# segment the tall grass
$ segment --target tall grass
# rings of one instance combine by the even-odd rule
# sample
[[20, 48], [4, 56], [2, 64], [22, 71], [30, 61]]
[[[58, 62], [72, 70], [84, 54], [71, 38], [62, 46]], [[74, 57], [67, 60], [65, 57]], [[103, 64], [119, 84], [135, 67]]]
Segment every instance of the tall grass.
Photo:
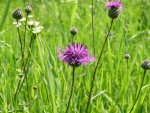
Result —
[[[33, 52], [31, 54], [31, 62], [29, 66], [28, 79], [30, 95], [31, 95], [30, 104], [27, 100], [27, 94], [26, 85], [24, 84], [16, 102], [13, 101], [13, 97], [15, 89], [19, 80], [19, 74], [20, 50], [16, 31], [16, 27], [12, 24], [13, 20], [11, 15], [13, 10], [17, 7], [24, 8], [30, 0], [13, 0], [9, 3], [10, 7], [7, 14], [7, 1], [3, 0], [0, 3], [1, 8], [0, 15], [0, 22], [2, 26], [0, 30], [0, 112], [4, 113], [13, 112], [47, 113], [63, 113], [65, 112], [69, 96], [69, 92], [72, 76], [70, 76], [72, 72], [72, 68], [65, 65], [60, 61], [58, 59], [57, 48], [62, 47], [69, 44], [72, 36], [71, 36], [69, 31], [71, 27], [76, 26], [78, 29], [78, 34], [75, 38], [76, 42], [84, 43], [91, 52], [93, 51], [92, 47], [93, 45], [92, 41], [91, 20], [91, 1], [85, 0], [38, 0], [32, 1], [32, 4], [34, 12], [34, 18], [40, 22], [40, 24], [44, 26], [44, 29], [41, 34], [37, 36], [34, 46]], [[142, 0], [130, 1], [122, 0], [123, 4], [123, 9], [120, 16], [113, 26], [110, 37], [109, 39], [102, 58], [103, 62], [99, 65], [96, 78], [95, 85], [92, 95], [90, 109], [90, 113], [124, 113], [129, 112], [133, 104], [137, 90], [140, 86], [139, 81], [141, 81], [143, 71], [140, 66], [141, 61], [145, 59], [149, 59], [150, 53], [150, 37], [150, 15], [147, 13], [150, 12], [150, 4], [148, 0]], [[70, 113], [84, 113], [85, 111], [87, 101], [94, 68], [94, 63], [85, 67], [83, 66], [76, 70], [74, 93], [71, 103]], [[105, 9], [105, 5], [106, 1], [102, 0], [95, 0], [94, 5], [94, 23], [95, 45], [96, 51], [95, 56], [98, 57], [104, 38], [103, 38], [106, 34], [110, 24], [110, 20]], [[150, 79], [149, 72], [148, 70], [143, 85], [140, 96], [134, 108], [134, 113], [150, 113], [150, 85], [149, 87]], [[131, 56], [128, 63], [128, 74], [127, 71], [126, 61], [124, 58], [124, 53], [129, 53]], [[30, 41], [27, 37], [26, 41]], [[37, 89], [34, 89], [36, 85]]]

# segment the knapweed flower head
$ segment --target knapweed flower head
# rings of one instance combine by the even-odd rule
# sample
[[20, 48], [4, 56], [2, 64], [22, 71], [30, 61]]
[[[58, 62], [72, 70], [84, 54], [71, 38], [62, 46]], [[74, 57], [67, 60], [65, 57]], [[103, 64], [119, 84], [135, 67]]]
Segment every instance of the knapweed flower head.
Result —
[[109, 8], [108, 16], [113, 19], [117, 18], [119, 15], [119, 9], [122, 8], [122, 3], [117, 1], [110, 1], [112, 2], [107, 2], [106, 7]]
[[150, 69], [150, 60], [145, 60], [141, 63], [141, 67], [145, 70], [146, 70]]
[[88, 50], [84, 45], [76, 43], [74, 43], [70, 45], [63, 51], [60, 47], [58, 51], [59, 52], [59, 56], [58, 54], [59, 59], [73, 67], [77, 67], [81, 65], [81, 64], [85, 65], [91, 62], [95, 61], [95, 57], [89, 55]]
[[23, 16], [22, 11], [18, 8], [14, 10], [12, 14], [13, 18], [17, 20], [17, 21], [23, 18]]

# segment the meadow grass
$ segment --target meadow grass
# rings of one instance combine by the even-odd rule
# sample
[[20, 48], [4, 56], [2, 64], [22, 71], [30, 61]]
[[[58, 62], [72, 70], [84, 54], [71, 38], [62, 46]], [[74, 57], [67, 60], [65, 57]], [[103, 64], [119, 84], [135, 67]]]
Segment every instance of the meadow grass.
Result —
[[[74, 26], [78, 29], [78, 33], [75, 37], [75, 41], [86, 45], [91, 54], [93, 53], [92, 32], [91, 26], [92, 21], [91, 12], [91, 1], [89, 0], [65, 0], [8, 0], [1, 0], [0, 3], [1, 8], [0, 15], [0, 112], [4, 113], [13, 112], [20, 113], [18, 112], [41, 113], [64, 113], [66, 109], [70, 91], [72, 76], [72, 68], [62, 63], [58, 58], [58, 54], [57, 49], [60, 47], [64, 48], [72, 42], [72, 37], [69, 31]], [[90, 113], [127, 113], [131, 108], [135, 99], [137, 91], [139, 88], [143, 73], [144, 70], [139, 66], [141, 62], [146, 59], [150, 59], [150, 14], [149, 16], [150, 8], [150, 4], [149, 0], [142, 0], [130, 1], [122, 0], [123, 8], [118, 19], [114, 20], [114, 22], [109, 39], [103, 54], [101, 62], [98, 68], [90, 105]], [[28, 101], [26, 85], [25, 82], [15, 102], [14, 99], [14, 94], [19, 81], [20, 65], [21, 56], [20, 55], [20, 48], [16, 26], [13, 24], [12, 11], [18, 7], [23, 10], [26, 5], [31, 2], [32, 4], [34, 19], [39, 21], [44, 28], [44, 29], [36, 38], [31, 56], [31, 61], [27, 75], [29, 86], [30, 98]], [[86, 66], [82, 66], [76, 70], [75, 79], [74, 91], [70, 106], [69, 113], [85, 113], [86, 106], [95, 64], [94, 62]], [[94, 21], [95, 45], [96, 50], [95, 54], [97, 59], [104, 42], [104, 38], [106, 35], [111, 21], [107, 14], [107, 11], [105, 5], [107, 1], [103, 0], [94, 0]], [[143, 87], [139, 98], [135, 107], [134, 113], [150, 113], [150, 72], [147, 71]], [[129, 53], [131, 57], [128, 63], [128, 70], [124, 54]], [[26, 40], [29, 42], [30, 38], [30, 34], [28, 32]], [[23, 26], [20, 30], [23, 31]]]

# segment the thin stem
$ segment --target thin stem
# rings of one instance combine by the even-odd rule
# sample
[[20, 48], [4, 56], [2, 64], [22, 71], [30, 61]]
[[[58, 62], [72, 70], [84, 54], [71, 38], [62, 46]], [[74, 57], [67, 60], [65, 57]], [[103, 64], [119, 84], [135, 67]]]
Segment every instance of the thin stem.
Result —
[[24, 68], [25, 76], [24, 74], [25, 77], [27, 90], [28, 96], [28, 101], [30, 97], [29, 96], [29, 88], [27, 76], [25, 70], [25, 66]]
[[66, 111], [66, 113], [68, 113], [69, 108], [71, 99], [73, 93], [74, 85], [74, 79], [75, 71], [75, 67], [73, 67], [72, 77], [72, 81], [71, 92], [68, 103]]
[[14, 95], [14, 100], [16, 100], [17, 95], [21, 81], [21, 79], [19, 79], [19, 82], [17, 86], [16, 91]]
[[[22, 61], [22, 66], [25, 66], [24, 65], [24, 56], [23, 52], [22, 43], [20, 32], [20, 30], [18, 26], [17, 28], [18, 35], [19, 39], [19, 42], [21, 47], [21, 51]], [[16, 100], [16, 98], [19, 88], [21, 81], [21, 79], [20, 79], [18, 84], [17, 87], [16, 92], [15, 90], [14, 100]], [[17, 19], [17, 24], [19, 24], [18, 20]], [[24, 67], [22, 67], [22, 68], [23, 68]]]
[[129, 62], [127, 58], [127, 70], [128, 72], [129, 64], [128, 66]]
[[25, 48], [26, 36], [26, 31], [28, 18], [28, 14], [27, 14], [25, 23], [25, 27], [24, 40], [24, 54], [25, 52]]
[[146, 73], [146, 70], [144, 70], [144, 71], [141, 84], [138, 92], [135, 100], [131, 109], [129, 113], [131, 113], [133, 110], [139, 97], [143, 84]]
[[[30, 59], [30, 52], [28, 52], [28, 55], [27, 60], [24, 66], [25, 68], [25, 74], [20, 85], [21, 85], [18, 91], [18, 95], [23, 85], [25, 79], [28, 80], [26, 79], [27, 75], [26, 76], [28, 69], [28, 64], [30, 60], [29, 57]], [[31, 37], [30, 45], [30, 49], [32, 49], [34, 37]]]
[[72, 43], [74, 43], [75, 39], [75, 35], [72, 35]]
[[[23, 52], [22, 43], [21, 38], [20, 31], [19, 27], [17, 27], [18, 35], [21, 48], [21, 49], [22, 61], [24, 57]], [[17, 20], [17, 24], [20, 24], [18, 22]]]
[[129, 81], [129, 74], [128, 76], [129, 71], [128, 73], [129, 69], [129, 61], [130, 60], [126, 59], [127, 67], [127, 78]]
[[94, 0], [92, 0], [92, 33], [93, 41], [93, 45], [94, 57], [95, 55], [95, 43], [94, 30]]
[[[26, 62], [24, 65], [24, 77], [21, 79], [20, 79], [18, 84], [17, 87], [14, 98], [16, 100], [17, 93], [18, 95], [22, 87], [24, 81], [26, 78], [27, 87], [27, 91], [29, 89], [28, 85], [27, 76], [26, 76], [28, 68], [27, 65], [29, 60], [30, 54], [29, 56], [29, 51], [28, 54]], [[31, 36], [30, 47], [30, 49], [32, 49], [33, 41], [34, 37]], [[28, 99], [29, 97], [29, 90], [28, 92]], [[21, 83], [21, 81], [22, 81], [22, 82]]]
[[102, 49], [98, 58], [98, 60], [96, 64], [96, 66], [94, 70], [94, 73], [92, 81], [89, 95], [88, 100], [87, 106], [86, 109], [86, 113], [88, 113], [88, 108], [90, 103], [91, 97], [92, 92], [95, 79], [98, 66], [102, 56], [102, 54], [104, 50], [104, 48], [108, 39], [110, 32], [113, 24], [114, 18], [113, 20], [112, 18], [111, 23], [108, 33], [105, 38], [104, 45], [103, 43]]
[[[25, 27], [24, 40], [24, 50], [23, 54], [25, 54], [25, 48], [26, 36], [27, 23], [28, 17], [28, 13], [26, 16]], [[27, 84], [28, 96], [28, 101], [29, 99], [29, 91], [28, 82], [27, 75], [23, 75], [25, 76], [26, 84]], [[26, 64], [24, 64], [24, 71], [26, 74], [25, 70], [26, 71], [25, 67], [26, 69]]]
[[[34, 36], [36, 35], [32, 34], [29, 46], [30, 51], [32, 48], [33, 44], [33, 42], [35, 37]], [[25, 68], [26, 67], [29, 60], [30, 55], [31, 55], [29, 50], [28, 53], [27, 59], [25, 64]]]

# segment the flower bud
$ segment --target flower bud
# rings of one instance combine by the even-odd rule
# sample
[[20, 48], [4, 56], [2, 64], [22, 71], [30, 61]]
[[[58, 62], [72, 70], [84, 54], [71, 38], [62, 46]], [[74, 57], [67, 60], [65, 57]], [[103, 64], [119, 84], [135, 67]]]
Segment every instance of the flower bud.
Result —
[[125, 53], [124, 58], [128, 60], [129, 58], [130, 60], [130, 54], [126, 54]]
[[150, 61], [149, 60], [145, 60], [141, 63], [141, 67], [145, 70], [146, 70], [150, 69]]
[[29, 14], [33, 11], [32, 10], [31, 6], [26, 6], [25, 8], [25, 12], [28, 14]]
[[12, 14], [12, 15], [14, 19], [18, 20], [22, 19], [23, 15], [21, 10], [18, 8], [19, 9], [15, 9]]
[[34, 90], [37, 90], [37, 86], [35, 84], [33, 87]]
[[75, 27], [71, 29], [70, 32], [73, 36], [77, 34], [78, 31]]

